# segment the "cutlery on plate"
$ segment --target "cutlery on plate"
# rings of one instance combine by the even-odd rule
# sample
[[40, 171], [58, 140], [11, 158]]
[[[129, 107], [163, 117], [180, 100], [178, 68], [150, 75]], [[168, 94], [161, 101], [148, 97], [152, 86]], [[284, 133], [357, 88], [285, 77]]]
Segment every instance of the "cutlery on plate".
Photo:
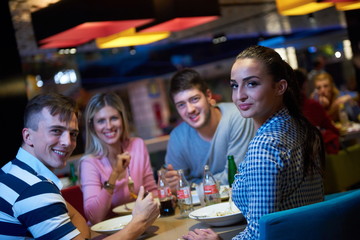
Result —
[[128, 172], [128, 187], [130, 194], [131, 197], [135, 199], [138, 197], [137, 194], [134, 193], [134, 182], [132, 178], [131, 179], [130, 171], [129, 167], [127, 168]]

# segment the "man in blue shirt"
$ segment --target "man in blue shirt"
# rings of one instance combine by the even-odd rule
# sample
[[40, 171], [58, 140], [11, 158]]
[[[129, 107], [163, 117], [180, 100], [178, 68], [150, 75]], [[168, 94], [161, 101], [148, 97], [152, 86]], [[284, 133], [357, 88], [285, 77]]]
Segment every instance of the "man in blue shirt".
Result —
[[228, 178], [227, 155], [233, 155], [237, 165], [243, 160], [249, 143], [255, 133], [253, 121], [242, 117], [236, 107], [233, 103], [225, 103], [215, 104], [211, 91], [204, 80], [195, 70], [189, 69], [183, 69], [175, 74], [171, 79], [170, 88], [170, 94], [173, 102], [183, 122], [174, 129], [170, 134], [165, 161], [168, 164], [166, 176], [168, 183], [175, 193], [178, 180], [177, 172], [173, 169], [183, 169], [188, 180], [197, 184], [201, 182], [203, 177], [204, 166], [208, 165], [216, 180], [222, 184], [228, 184]]
[[[78, 114], [76, 104], [72, 99], [55, 93], [48, 93], [39, 95], [30, 100], [26, 107], [24, 115], [24, 127], [22, 131], [23, 143], [15, 159], [6, 164], [0, 171], [0, 239], [83, 239], [90, 238], [90, 231], [84, 219], [61, 195], [60, 190], [62, 186], [61, 182], [52, 171], [55, 169], [64, 167], [76, 146], [76, 140], [78, 133]], [[151, 196], [142, 200], [144, 191], [142, 187], [134, 210], [133, 219], [125, 229], [116, 234], [120, 237], [127, 233], [130, 239], [134, 239], [142, 233], [153, 221], [157, 217], [158, 209]]]

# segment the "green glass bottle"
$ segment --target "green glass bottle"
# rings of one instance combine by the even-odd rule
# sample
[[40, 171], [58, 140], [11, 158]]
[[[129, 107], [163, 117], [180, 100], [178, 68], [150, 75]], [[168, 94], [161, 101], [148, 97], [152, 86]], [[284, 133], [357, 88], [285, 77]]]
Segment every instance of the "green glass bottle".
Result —
[[78, 177], [77, 177], [74, 163], [70, 163], [70, 180], [72, 185], [76, 185], [77, 183]]
[[232, 155], [230, 155], [226, 158], [228, 158], [228, 180], [230, 188], [232, 187], [232, 183], [234, 182], [235, 175], [237, 171], [237, 167], [236, 164], [234, 160], [234, 156]]

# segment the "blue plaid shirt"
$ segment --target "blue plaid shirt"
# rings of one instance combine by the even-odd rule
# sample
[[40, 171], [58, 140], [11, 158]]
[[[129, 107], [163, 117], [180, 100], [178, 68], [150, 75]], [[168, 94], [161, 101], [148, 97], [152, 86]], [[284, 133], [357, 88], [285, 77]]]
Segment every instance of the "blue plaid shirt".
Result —
[[313, 177], [303, 176], [303, 166], [302, 145], [306, 139], [303, 130], [299, 129], [290, 115], [287, 109], [283, 108], [266, 121], [258, 130], [254, 138], [250, 143], [244, 160], [239, 166], [233, 186], [233, 199], [236, 205], [242, 212], [247, 220], [248, 224], [245, 230], [232, 239], [259, 239], [259, 219], [265, 214], [310, 204], [317, 202], [322, 201], [324, 195], [322, 178], [319, 173], [315, 173]]

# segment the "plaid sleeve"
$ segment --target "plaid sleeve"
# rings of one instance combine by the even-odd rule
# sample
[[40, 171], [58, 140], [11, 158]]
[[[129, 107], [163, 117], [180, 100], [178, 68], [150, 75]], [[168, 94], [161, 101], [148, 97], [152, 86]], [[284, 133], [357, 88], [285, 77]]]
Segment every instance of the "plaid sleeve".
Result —
[[279, 201], [276, 187], [278, 183], [281, 170], [276, 158], [280, 155], [280, 150], [272, 144], [259, 141], [252, 146], [248, 153], [247, 159], [247, 163], [243, 165], [242, 170], [240, 167], [240, 172], [244, 177], [245, 182], [242, 183], [247, 189], [246, 193], [240, 193], [243, 194], [247, 194], [248, 203], [245, 214], [248, 224], [245, 230], [232, 239], [259, 239], [259, 219], [265, 214], [270, 213], [275, 211], [275, 206], [277, 206], [277, 201]]

